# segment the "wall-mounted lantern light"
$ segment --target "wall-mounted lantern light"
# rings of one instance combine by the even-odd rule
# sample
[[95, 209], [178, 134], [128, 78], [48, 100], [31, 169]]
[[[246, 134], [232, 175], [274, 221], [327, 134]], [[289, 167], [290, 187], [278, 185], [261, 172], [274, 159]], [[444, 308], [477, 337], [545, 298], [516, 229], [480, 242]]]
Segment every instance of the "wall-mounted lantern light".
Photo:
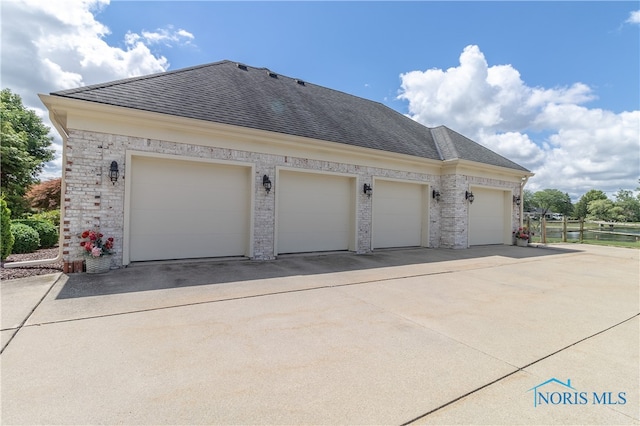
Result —
[[363, 192], [369, 197], [371, 197], [372, 191], [372, 187], [366, 183], [365, 183], [363, 187]]
[[473, 203], [474, 199], [474, 194], [470, 191], [465, 191], [465, 199], [469, 201], [469, 203]]
[[513, 202], [518, 206], [520, 206], [521, 202], [521, 197], [519, 196], [515, 196], [514, 194], [513, 198]]
[[272, 183], [267, 175], [266, 174], [263, 176], [263, 180], [262, 182], [265, 189], [267, 193], [268, 194], [272, 188]]
[[117, 181], [119, 176], [118, 164], [116, 161], [112, 161], [110, 167], [109, 176], [112, 182], [114, 186]]
[[436, 200], [436, 201], [440, 201], [440, 197], [441, 197], [440, 191], [434, 189], [432, 192], [432, 198]]

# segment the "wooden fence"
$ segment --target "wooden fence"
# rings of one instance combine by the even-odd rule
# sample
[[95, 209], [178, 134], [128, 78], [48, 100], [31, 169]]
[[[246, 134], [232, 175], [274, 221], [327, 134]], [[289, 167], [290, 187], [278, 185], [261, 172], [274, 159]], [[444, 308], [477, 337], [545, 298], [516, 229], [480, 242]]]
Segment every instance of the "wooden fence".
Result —
[[562, 221], [549, 221], [543, 218], [539, 222], [528, 217], [525, 221], [525, 225], [535, 234], [532, 240], [538, 240], [542, 243], [547, 243], [547, 231], [551, 229], [555, 231], [560, 230], [562, 242], [567, 242], [569, 232], [577, 232], [579, 241], [584, 242], [586, 232], [607, 234], [610, 235], [622, 235], [635, 238], [635, 242], [640, 241], [640, 235], [636, 232], [625, 232], [625, 228], [631, 228], [638, 229], [640, 225], [636, 223], [637, 224], [616, 223], [600, 221], [568, 220], [565, 216]]

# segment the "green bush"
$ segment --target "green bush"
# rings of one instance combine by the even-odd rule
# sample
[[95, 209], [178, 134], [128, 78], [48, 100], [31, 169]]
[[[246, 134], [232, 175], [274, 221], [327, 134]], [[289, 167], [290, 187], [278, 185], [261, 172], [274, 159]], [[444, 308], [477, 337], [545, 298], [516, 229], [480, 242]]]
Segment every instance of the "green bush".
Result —
[[53, 226], [50, 222], [45, 220], [25, 219], [19, 219], [11, 221], [14, 223], [21, 223], [26, 225], [34, 229], [38, 233], [40, 242], [40, 248], [49, 248], [53, 247], [58, 243], [58, 239], [59, 235], [56, 227]]
[[14, 238], [14, 243], [12, 253], [20, 254], [21, 253], [31, 253], [36, 251], [40, 245], [40, 241], [38, 232], [29, 226], [21, 223], [11, 223], [11, 232]]
[[60, 224], [60, 210], [51, 210], [49, 211], [45, 211], [40, 213], [34, 214], [28, 217], [29, 219], [40, 220], [44, 220], [50, 223], [55, 227], [58, 228]]
[[6, 201], [2, 198], [0, 201], [0, 211], [1, 215], [0, 224], [1, 229], [0, 232], [0, 253], [1, 261], [3, 261], [11, 254], [14, 243], [14, 238], [11, 232], [11, 222], [10, 217], [11, 213], [7, 206]]

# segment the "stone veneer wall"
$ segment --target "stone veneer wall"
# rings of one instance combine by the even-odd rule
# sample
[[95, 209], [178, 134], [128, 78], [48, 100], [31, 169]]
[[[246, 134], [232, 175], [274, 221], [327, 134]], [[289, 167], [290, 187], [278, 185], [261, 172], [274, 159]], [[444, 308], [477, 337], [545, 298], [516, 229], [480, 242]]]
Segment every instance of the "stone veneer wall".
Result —
[[[75, 130], [70, 130], [65, 152], [64, 177], [66, 188], [64, 200], [65, 210], [63, 221], [64, 243], [63, 255], [65, 262], [81, 259], [80, 235], [83, 230], [99, 228], [102, 233], [115, 238], [115, 248], [112, 266], [121, 266], [123, 262], [125, 180], [127, 176], [126, 151], [131, 150], [189, 157], [239, 161], [255, 164], [255, 172], [253, 258], [260, 260], [274, 259], [275, 207], [274, 191], [267, 195], [262, 186], [262, 176], [267, 173], [273, 181], [276, 174], [276, 166], [350, 174], [356, 176], [358, 189], [365, 183], [372, 183], [374, 178], [389, 178], [421, 182], [429, 185], [429, 196], [432, 189], [439, 189], [442, 194], [441, 202], [429, 198], [429, 247], [467, 248], [467, 205], [464, 201], [464, 192], [470, 184], [512, 187], [513, 183], [454, 175], [440, 176], [357, 165], [204, 146], [190, 145], [159, 140]], [[372, 199], [358, 190], [356, 232], [356, 253], [367, 253], [371, 247]], [[120, 179], [113, 185], [109, 178], [109, 166], [114, 159], [119, 163]], [[274, 181], [274, 189], [279, 184]]]

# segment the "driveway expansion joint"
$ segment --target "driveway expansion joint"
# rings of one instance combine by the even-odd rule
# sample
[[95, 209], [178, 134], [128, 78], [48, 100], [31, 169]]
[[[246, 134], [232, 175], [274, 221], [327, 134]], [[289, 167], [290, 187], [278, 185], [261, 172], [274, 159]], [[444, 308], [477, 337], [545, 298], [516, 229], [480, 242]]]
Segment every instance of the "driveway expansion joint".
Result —
[[451, 400], [429, 411], [406, 422], [401, 424], [401, 426], [407, 426], [455, 403], [484, 389], [509, 377], [519, 372], [524, 372], [525, 369], [564, 351], [583, 342], [606, 332], [638, 317], [640, 313], [636, 314], [613, 325], [597, 332], [538, 359], [531, 362], [507, 374]]
[[[428, 276], [448, 274], [457, 272], [448, 270], [446, 271], [441, 271], [395, 277], [376, 279], [339, 284], [332, 284], [307, 288], [295, 289], [265, 293], [225, 298], [214, 300], [210, 300], [150, 308], [134, 310], [98, 315], [73, 318], [29, 324], [24, 327], [28, 327], [73, 322], [92, 319], [111, 317], [170, 309], [224, 302], [251, 299], [270, 296], [326, 289], [345, 287], [359, 285], [369, 284]], [[482, 268], [473, 268], [477, 270]], [[30, 315], [25, 321], [29, 319]]]
[[[58, 282], [61, 278], [63, 274], [59, 274], [56, 278], [52, 283], [44, 294], [17, 327], [6, 329], [7, 330], [16, 330], [0, 350], [1, 355], [9, 345], [14, 338], [18, 335], [22, 328], [29, 327], [25, 325], [30, 318], [36, 310], [42, 303]], [[1, 330], [5, 332], [5, 329]]]

